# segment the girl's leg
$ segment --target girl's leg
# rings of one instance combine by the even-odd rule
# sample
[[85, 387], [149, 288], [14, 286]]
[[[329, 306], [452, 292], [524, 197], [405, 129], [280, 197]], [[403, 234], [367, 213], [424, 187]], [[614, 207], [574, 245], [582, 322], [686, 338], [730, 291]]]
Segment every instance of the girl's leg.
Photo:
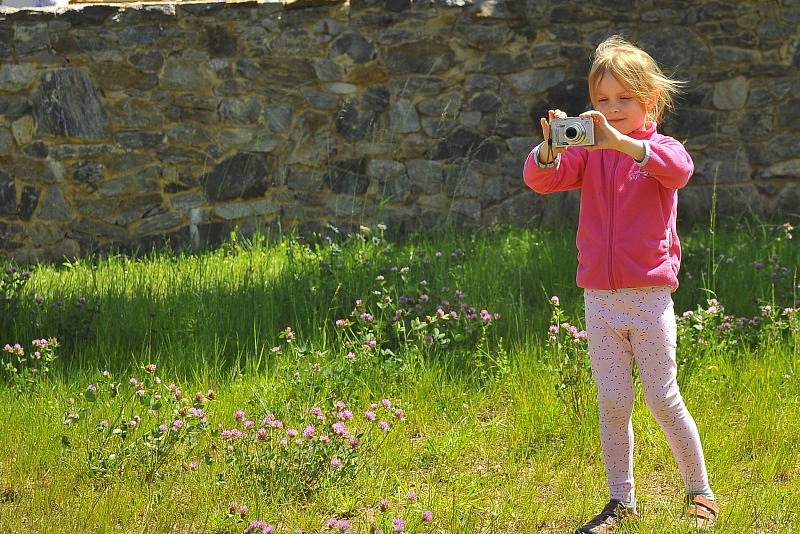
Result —
[[687, 409], [680, 393], [677, 381], [676, 348], [677, 331], [673, 304], [668, 287], [660, 291], [648, 291], [642, 295], [642, 312], [640, 327], [631, 330], [631, 341], [648, 407], [664, 433], [681, 472], [687, 491], [704, 494], [713, 498], [709, 485], [702, 446], [696, 423]]
[[631, 415], [633, 407], [632, 350], [626, 331], [615, 327], [620, 318], [615, 305], [616, 297], [608, 292], [587, 290], [585, 294], [586, 321], [592, 372], [598, 388], [598, 402], [600, 426], [600, 434], [609, 489], [612, 498], [630, 504], [635, 504], [635, 494], [633, 470], [633, 445], [634, 441]]

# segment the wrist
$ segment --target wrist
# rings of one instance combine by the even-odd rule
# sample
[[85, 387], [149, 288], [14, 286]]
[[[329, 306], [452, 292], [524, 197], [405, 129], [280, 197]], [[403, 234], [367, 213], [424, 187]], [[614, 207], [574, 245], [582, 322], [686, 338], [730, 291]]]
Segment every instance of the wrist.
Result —
[[[536, 152], [537, 158], [537, 162], [543, 165], [547, 165], [553, 163], [555, 160], [555, 155], [551, 153], [553, 149], [547, 150], [549, 148], [546, 142], [543, 142], [538, 145]], [[550, 156], [548, 160], [547, 156]]]

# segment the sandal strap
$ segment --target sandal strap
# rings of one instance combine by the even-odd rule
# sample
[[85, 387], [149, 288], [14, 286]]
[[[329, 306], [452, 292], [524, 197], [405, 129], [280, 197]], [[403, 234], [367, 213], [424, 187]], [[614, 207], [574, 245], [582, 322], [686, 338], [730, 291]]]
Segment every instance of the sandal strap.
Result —
[[708, 520], [716, 518], [716, 514], [711, 511], [704, 508], [693, 505], [690, 505], [687, 510], [687, 514], [692, 517], [695, 517]]
[[719, 514], [719, 505], [714, 501], [708, 498], [703, 495], [694, 495], [692, 499], [692, 503], [706, 509], [708, 511], [715, 517]]

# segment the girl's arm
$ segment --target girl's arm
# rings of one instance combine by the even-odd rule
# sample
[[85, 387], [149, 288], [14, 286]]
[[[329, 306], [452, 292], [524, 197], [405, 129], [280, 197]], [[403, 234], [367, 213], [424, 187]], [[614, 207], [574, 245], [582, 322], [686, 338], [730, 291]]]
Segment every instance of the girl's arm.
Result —
[[643, 160], [639, 163], [642, 169], [659, 181], [665, 187], [671, 189], [679, 189], [685, 186], [693, 173], [694, 167], [692, 160], [682, 143], [671, 137], [665, 136], [657, 136], [657, 139], [646, 141], [646, 154]]
[[581, 147], [572, 147], [557, 156], [554, 162], [546, 165], [537, 159], [538, 154], [544, 143], [532, 149], [526, 160], [523, 171], [523, 178], [526, 185], [538, 193], [545, 194], [581, 188], [583, 174], [588, 153]]
[[627, 154], [637, 162], [641, 168], [660, 182], [662, 186], [671, 189], [680, 189], [686, 185], [693, 172], [694, 166], [688, 153], [680, 142], [669, 136], [659, 135], [650, 140], [640, 140], [621, 133], [609, 125], [604, 115], [596, 110], [581, 113], [580, 117], [592, 117], [595, 125], [595, 136], [598, 144], [587, 148], [588, 151], [609, 148]]

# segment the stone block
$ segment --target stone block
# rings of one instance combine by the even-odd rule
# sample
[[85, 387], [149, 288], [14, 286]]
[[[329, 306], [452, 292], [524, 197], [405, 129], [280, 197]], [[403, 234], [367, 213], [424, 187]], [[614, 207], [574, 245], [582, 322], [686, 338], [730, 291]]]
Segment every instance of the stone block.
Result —
[[47, 135], [95, 139], [108, 137], [110, 130], [109, 120], [97, 95], [93, 82], [84, 70], [76, 68], [66, 68], [47, 71], [43, 74], [32, 99], [32, 103], [39, 135]]
[[722, 110], [729, 110], [740, 109], [744, 107], [747, 100], [749, 88], [749, 82], [744, 76], [737, 76], [728, 80], [716, 83], [714, 89], [713, 103], [716, 108]]

